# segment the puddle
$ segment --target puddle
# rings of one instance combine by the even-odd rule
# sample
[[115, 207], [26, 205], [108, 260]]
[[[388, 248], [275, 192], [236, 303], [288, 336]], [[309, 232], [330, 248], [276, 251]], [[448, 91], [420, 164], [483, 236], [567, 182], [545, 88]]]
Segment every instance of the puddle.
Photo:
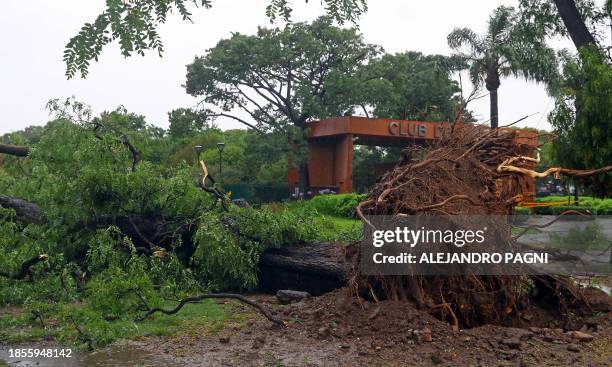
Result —
[[[63, 357], [53, 358], [10, 358], [9, 346], [0, 346], [0, 360], [12, 367], [108, 367], [114, 366], [121, 367], [130, 367], [134, 366], [151, 367], [173, 367], [178, 365], [156, 354], [130, 343], [131, 344], [113, 346], [97, 351], [90, 353], [73, 351], [70, 358]], [[46, 349], [55, 347], [43, 346], [33, 346], [20, 346], [16, 348], [35, 348]]]

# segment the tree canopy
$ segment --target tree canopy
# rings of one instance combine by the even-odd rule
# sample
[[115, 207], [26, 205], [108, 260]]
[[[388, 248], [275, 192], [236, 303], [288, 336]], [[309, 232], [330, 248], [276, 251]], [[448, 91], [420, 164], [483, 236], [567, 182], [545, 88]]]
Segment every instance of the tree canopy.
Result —
[[[303, 128], [308, 119], [333, 115], [341, 115], [353, 109], [359, 102], [351, 99], [352, 88], [359, 84], [358, 71], [361, 66], [380, 52], [380, 48], [364, 42], [362, 36], [353, 28], [340, 28], [333, 25], [330, 18], [322, 17], [311, 23], [295, 23], [282, 28], [259, 28], [256, 35], [234, 34], [231, 38], [222, 40], [204, 56], [198, 57], [187, 68], [186, 90], [190, 95], [202, 97], [206, 107], [218, 106], [221, 111], [210, 111], [209, 115], [231, 117], [257, 130], [282, 129], [288, 124]], [[238, 109], [252, 117], [252, 123], [229, 113], [234, 109]]]
[[519, 6], [521, 13], [521, 22], [536, 27], [542, 32], [549, 36], [559, 35], [570, 38], [573, 42], [577, 49], [588, 44], [595, 44], [604, 50], [607, 36], [609, 32], [609, 20], [612, 13], [612, 1], [605, 0], [603, 6], [598, 5], [595, 0], [519, 0]]
[[499, 118], [497, 91], [500, 85], [500, 79], [511, 75], [518, 76], [537, 81], [551, 81], [555, 79], [557, 64], [554, 50], [547, 46], [543, 33], [536, 27], [518, 21], [519, 16], [513, 7], [500, 6], [493, 11], [488, 22], [487, 34], [479, 35], [469, 28], [456, 28], [448, 36], [448, 43], [450, 47], [458, 51], [457, 55], [469, 62], [469, 72], [471, 80], [475, 87], [484, 85], [490, 93], [490, 117], [491, 127], [497, 127]]
[[[84, 24], [78, 34], [71, 38], [65, 47], [64, 58], [66, 65], [66, 77], [71, 78], [79, 72], [83, 78], [87, 75], [89, 66], [92, 60], [97, 61], [104, 47], [113, 41], [118, 41], [122, 55], [128, 57], [135, 53], [143, 55], [150, 50], [157, 52], [161, 56], [164, 50], [162, 41], [157, 28], [166, 21], [169, 15], [175, 12], [185, 21], [192, 21], [192, 8], [203, 8], [207, 9], [213, 6], [213, 0], [135, 0], [131, 1], [117, 0], [107, 0], [105, 10], [95, 18], [93, 22]], [[367, 4], [365, 0], [321, 0], [329, 17], [341, 24], [345, 22], [355, 22], [367, 9]], [[265, 12], [272, 22], [279, 17], [289, 22], [293, 8], [288, 0], [270, 0]]]
[[[231, 38], [222, 40], [204, 56], [198, 57], [187, 68], [186, 91], [192, 95], [201, 98], [207, 115], [213, 118], [220, 116], [232, 118], [259, 132], [282, 131], [296, 149], [293, 160], [299, 167], [302, 192], [306, 190], [305, 144], [304, 139], [306, 124], [310, 119], [341, 115], [352, 112], [354, 107], [363, 103], [358, 99], [363, 94], [354, 92], [363, 84], [360, 67], [380, 53], [380, 47], [366, 43], [355, 28], [342, 28], [335, 26], [329, 17], [321, 17], [311, 23], [297, 23], [287, 25], [283, 28], [259, 28], [256, 35], [233, 34]], [[235, 109], [249, 116], [248, 120], [236, 114]]]
[[424, 55], [419, 52], [405, 52], [396, 54], [385, 54], [379, 59], [373, 60], [364, 70], [365, 78], [368, 82], [363, 88], [366, 94], [363, 99], [373, 107], [373, 113], [375, 117], [419, 120], [451, 121], [454, 117], [459, 99], [460, 88], [457, 82], [451, 78], [451, 73], [463, 66], [463, 60], [437, 55]]

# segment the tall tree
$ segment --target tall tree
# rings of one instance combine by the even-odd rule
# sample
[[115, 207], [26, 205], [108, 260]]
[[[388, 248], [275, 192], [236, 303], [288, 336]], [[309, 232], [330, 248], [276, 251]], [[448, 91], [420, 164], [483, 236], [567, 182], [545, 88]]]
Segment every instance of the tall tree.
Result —
[[[302, 190], [306, 189], [306, 160], [304, 136], [307, 122], [314, 118], [342, 115], [353, 110], [361, 102], [354, 98], [352, 92], [360, 83], [358, 69], [381, 51], [379, 47], [365, 43], [356, 29], [334, 27], [330, 18], [322, 17], [311, 23], [298, 23], [275, 29], [260, 28], [254, 37], [235, 33], [231, 38], [222, 40], [203, 57], [198, 57], [187, 68], [186, 91], [193, 96], [202, 96], [206, 106], [217, 106], [215, 111], [208, 112], [211, 117], [222, 116], [232, 118], [258, 131], [283, 131], [300, 153], [293, 159], [299, 164]], [[241, 115], [231, 111], [240, 111]]]
[[[84, 78], [87, 74], [91, 60], [97, 61], [103, 48], [111, 42], [118, 40], [122, 56], [128, 57], [135, 53], [142, 55], [148, 50], [153, 50], [161, 56], [163, 52], [163, 44], [158, 33], [159, 25], [165, 23], [169, 14], [176, 11], [184, 21], [191, 21], [192, 14], [190, 8], [212, 8], [212, 0], [106, 0], [106, 9], [91, 23], [85, 23], [77, 35], [71, 38], [65, 47], [64, 58], [66, 65], [66, 76], [71, 79], [78, 71]], [[341, 24], [345, 22], [355, 22], [367, 9], [366, 0], [321, 0], [329, 17]], [[291, 4], [286, 0], [269, 0], [266, 10], [266, 14], [273, 22], [278, 16], [289, 22], [292, 11]]]
[[[514, 8], [502, 6], [495, 9], [490, 17], [486, 34], [479, 35], [469, 28], [457, 28], [448, 35], [448, 43], [451, 48], [458, 51], [458, 55], [466, 60], [469, 64], [469, 71], [472, 82], [475, 86], [485, 85], [490, 94], [490, 121], [492, 129], [498, 127], [499, 116], [498, 111], [498, 90], [502, 77], [513, 75], [540, 82], [553, 79], [557, 70], [557, 64], [554, 50], [547, 46], [543, 34], [537, 27], [518, 22], [519, 18]], [[468, 52], [461, 52], [464, 48]]]
[[[581, 169], [598, 168], [609, 164], [612, 160], [612, 69], [610, 63], [602, 63], [601, 55], [593, 46], [581, 48], [579, 57], [572, 57], [565, 61], [563, 71], [563, 81], [561, 91], [557, 97], [555, 108], [549, 116], [549, 121], [554, 128], [557, 138], [553, 142], [553, 153], [556, 161], [560, 164]], [[612, 174], [606, 174], [582, 179], [575, 183], [585, 186], [591, 193], [602, 196], [610, 195], [612, 191]]]
[[581, 16], [575, 3], [574, 0], [554, 0], [554, 2], [566, 28], [573, 42], [577, 49], [590, 44], [595, 45], [595, 39], [591, 33], [587, 28], [584, 21]]
[[458, 83], [451, 78], [451, 72], [463, 68], [465, 63], [456, 58], [451, 58], [439, 55], [424, 55], [419, 52], [406, 52], [395, 54], [385, 54], [379, 59], [374, 60], [364, 68], [365, 78], [369, 82], [363, 87], [366, 94], [364, 98], [373, 108], [373, 115], [377, 117], [418, 120], [425, 120], [448, 121], [453, 119], [456, 105], [459, 101], [459, 95], [460, 89]]
[[[521, 0], [521, 22], [540, 28], [549, 36], [563, 36], [571, 39], [578, 52], [574, 54], [566, 50], [562, 52], [563, 74], [557, 89], [555, 110], [548, 117], [557, 137], [552, 144], [554, 159], [558, 164], [583, 169], [597, 168], [605, 165], [612, 161], [612, 130], [610, 122], [612, 118], [612, 60], [609, 53], [612, 48], [607, 34], [612, 23], [612, 0], [606, 0], [603, 6], [591, 0]], [[612, 173], [575, 181], [575, 185], [581, 185], [596, 195], [609, 195], [612, 190]]]
[[602, 50], [606, 48], [605, 43], [610, 31], [610, 15], [612, 11], [612, 0], [605, 0], [603, 7], [594, 0], [520, 0], [521, 23], [530, 24], [538, 28], [548, 36], [562, 36], [570, 38], [577, 50], [586, 45], [598, 45]]

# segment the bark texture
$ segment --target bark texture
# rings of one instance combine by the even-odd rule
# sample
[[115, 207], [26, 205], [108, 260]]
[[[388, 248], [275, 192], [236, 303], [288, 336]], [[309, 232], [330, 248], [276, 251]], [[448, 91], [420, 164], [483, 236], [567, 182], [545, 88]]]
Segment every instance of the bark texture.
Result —
[[23, 157], [25, 157], [29, 155], [30, 149], [29, 147], [21, 146], [10, 145], [4, 144], [0, 144], [0, 153], [16, 156]]
[[589, 44], [595, 44], [595, 40], [593, 36], [586, 26], [577, 8], [574, 0], [554, 0], [555, 4], [563, 22], [576, 48], [578, 49]]
[[44, 222], [44, 219], [40, 211], [39, 207], [35, 204], [31, 203], [19, 198], [2, 195], [0, 195], [0, 207], [11, 209], [15, 210], [16, 214], [16, 220], [24, 224], [31, 224], [33, 223], [40, 224]]
[[267, 291], [276, 291], [282, 289], [288, 289], [304, 291], [316, 296], [344, 286], [346, 285], [348, 275], [351, 265], [345, 258], [343, 246], [331, 243], [317, 243], [313, 244], [303, 244], [278, 248], [270, 248], [264, 251], [260, 259], [260, 286]]

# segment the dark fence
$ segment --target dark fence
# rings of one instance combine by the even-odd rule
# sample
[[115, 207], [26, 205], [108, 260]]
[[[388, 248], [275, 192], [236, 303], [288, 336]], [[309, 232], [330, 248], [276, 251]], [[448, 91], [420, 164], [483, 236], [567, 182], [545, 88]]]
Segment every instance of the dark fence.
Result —
[[255, 204], [261, 203], [278, 202], [288, 199], [290, 195], [290, 190], [288, 184], [281, 183], [277, 184], [248, 184], [239, 183], [235, 184], [223, 184], [222, 187], [227, 192], [231, 192], [231, 199], [244, 199], [250, 203]]

